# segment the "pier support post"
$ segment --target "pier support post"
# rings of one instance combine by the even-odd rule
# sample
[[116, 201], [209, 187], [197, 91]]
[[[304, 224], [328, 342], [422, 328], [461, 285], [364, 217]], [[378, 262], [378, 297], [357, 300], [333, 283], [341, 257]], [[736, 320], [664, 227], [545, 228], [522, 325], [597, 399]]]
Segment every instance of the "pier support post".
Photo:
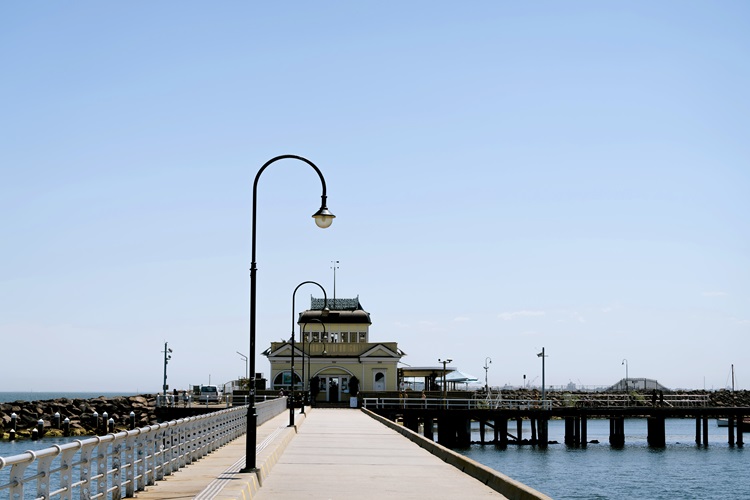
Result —
[[697, 445], [701, 445], [701, 419], [700, 417], [696, 417], [695, 424], [695, 442]]
[[480, 420], [479, 424], [480, 436], [480, 440], [481, 444], [485, 444], [485, 422], [484, 420]]
[[404, 416], [404, 426], [409, 429], [413, 431], [418, 433], [418, 428], [419, 422], [417, 417], [411, 414]]
[[522, 442], [522, 425], [523, 421], [521, 417], [518, 417], [516, 422], [517, 426], [517, 444], [521, 444]]
[[611, 446], [616, 447], [620, 447], [624, 446], [625, 441], [624, 430], [624, 417], [610, 417], [610, 434], [609, 441]]
[[423, 423], [423, 429], [424, 437], [432, 441], [434, 440], [433, 421], [433, 417], [425, 417]]
[[534, 417], [530, 417], [531, 435], [531, 444], [537, 444], [538, 441], [537, 436], [537, 429], [536, 424], [538, 419]]
[[738, 446], [742, 447], [744, 443], [743, 442], [743, 438], [744, 416], [742, 415], [737, 415], [737, 428], [736, 426], [737, 433], [737, 437], [736, 442]]
[[665, 421], [664, 417], [653, 416], [647, 418], [647, 441], [650, 447], [663, 447], [666, 445], [665, 432]]
[[469, 447], [471, 443], [471, 419], [467, 418], [456, 418], [456, 433], [457, 443], [458, 447]]
[[542, 417], [537, 419], [538, 433], [538, 446], [543, 449], [547, 449], [549, 441], [548, 436], [548, 418]]
[[570, 446], [574, 445], [574, 438], [575, 432], [574, 428], [575, 424], [575, 420], [574, 417], [565, 417], [565, 430], [564, 441], [565, 445]]
[[508, 419], [504, 417], [495, 421], [495, 430], [496, 440], [503, 449], [507, 448], [508, 442], [508, 435], [507, 431], [508, 425]]
[[728, 443], [731, 447], [735, 445], [735, 421], [734, 416], [731, 415], [727, 417], [728, 423]]
[[702, 421], [703, 419], [703, 442], [704, 446], [708, 446], [709, 444], [708, 418], [707, 416], [703, 416]]
[[581, 445], [582, 447], [586, 447], [587, 443], [587, 416], [582, 414], [580, 422], [581, 428]]

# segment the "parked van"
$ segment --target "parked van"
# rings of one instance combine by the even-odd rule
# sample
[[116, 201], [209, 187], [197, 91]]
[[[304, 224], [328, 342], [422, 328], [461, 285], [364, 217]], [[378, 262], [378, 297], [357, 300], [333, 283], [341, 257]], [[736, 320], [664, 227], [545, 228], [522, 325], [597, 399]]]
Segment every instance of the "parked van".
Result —
[[217, 403], [221, 401], [221, 393], [216, 385], [200, 385], [199, 401], [202, 403]]

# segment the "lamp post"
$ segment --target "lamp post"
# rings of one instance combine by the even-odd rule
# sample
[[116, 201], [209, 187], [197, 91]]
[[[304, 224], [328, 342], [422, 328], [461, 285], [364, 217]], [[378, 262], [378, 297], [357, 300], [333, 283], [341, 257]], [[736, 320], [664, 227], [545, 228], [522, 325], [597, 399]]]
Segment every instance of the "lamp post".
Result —
[[[302, 361], [303, 369], [303, 381], [304, 385], [303, 388], [305, 392], [305, 397], [312, 405], [312, 400], [310, 397], [310, 381], [311, 377], [310, 358], [311, 343], [313, 342], [311, 334], [308, 344], [307, 351], [307, 378], [305, 378], [305, 363], [304, 356]], [[301, 340], [303, 344], [303, 356], [305, 355], [304, 344], [304, 334], [308, 321], [302, 325], [302, 333]], [[316, 322], [322, 325], [324, 336], [326, 333], [326, 326], [321, 320], [313, 318], [308, 322]], [[304, 402], [303, 404], [303, 414], [304, 412]], [[325, 354], [325, 350], [324, 348], [323, 354]]]
[[485, 389], [488, 396], [489, 396], [488, 379], [488, 372], [489, 366], [488, 366], [492, 361], [490, 357], [485, 358], [485, 367], [484, 365], [485, 373]]
[[257, 470], [256, 465], [257, 417], [255, 403], [255, 351], [256, 329], [256, 231], [257, 209], [257, 190], [259, 178], [266, 168], [277, 161], [285, 159], [293, 159], [301, 161], [312, 167], [319, 176], [322, 188], [321, 205], [318, 211], [313, 216], [318, 227], [325, 228], [330, 226], [335, 216], [327, 209], [326, 183], [321, 171], [310, 161], [300, 156], [292, 155], [282, 155], [273, 158], [265, 163], [257, 172], [253, 185], [251, 236], [250, 303], [249, 361], [250, 365], [249, 369], [252, 376], [250, 380], [250, 403], [248, 407], [246, 437], [246, 454], [245, 467], [240, 472], [253, 472]]
[[447, 399], [447, 390], [446, 371], [446, 365], [451, 362], [452, 362], [452, 359], [448, 359], [444, 360], [438, 359], [438, 362], [443, 364], [443, 385], [444, 399]]
[[545, 348], [543, 347], [541, 352], [536, 355], [542, 358], [542, 405], [544, 408], [546, 398], [545, 377], [545, 359], [546, 357], [545, 352]]
[[164, 363], [163, 386], [163, 396], [166, 403], [166, 398], [168, 386], [167, 381], [167, 367], [168, 363], [171, 358], [172, 349], [168, 349], [168, 342], [165, 342], [164, 349]]
[[622, 363], [620, 364], [625, 366], [626, 375], [625, 380], [625, 391], [628, 392], [629, 390], [629, 384], [628, 365], [628, 361], [627, 359], [623, 359]]
[[245, 373], [246, 371], [246, 382], [249, 383], [248, 368], [248, 357], [242, 353], [238, 351], [235, 352], [244, 360], [246, 368]]
[[[319, 283], [312, 281], [304, 281], [295, 288], [292, 299], [292, 318], [291, 365], [290, 369], [291, 373], [291, 399], [289, 421], [289, 427], [294, 427], [294, 421], [295, 389], [295, 382], [294, 378], [295, 374], [294, 367], [295, 369], [295, 298], [297, 290], [305, 284], [313, 284], [318, 286], [322, 291], [324, 295], [324, 305], [323, 310], [327, 311], [327, 296], [324, 288]], [[304, 380], [304, 357], [302, 361], [303, 371], [303, 376], [302, 380]], [[303, 403], [302, 410], [304, 414], [304, 401]], [[303, 350], [303, 357], [304, 355], [304, 348]]]

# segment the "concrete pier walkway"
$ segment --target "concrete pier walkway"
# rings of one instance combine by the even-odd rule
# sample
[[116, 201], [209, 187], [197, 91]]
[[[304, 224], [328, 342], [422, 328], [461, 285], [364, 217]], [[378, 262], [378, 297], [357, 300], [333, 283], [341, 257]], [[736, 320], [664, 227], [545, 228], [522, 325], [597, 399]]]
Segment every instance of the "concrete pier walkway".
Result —
[[306, 498], [313, 499], [389, 498], [394, 499], [455, 498], [507, 498], [498, 492], [426, 450], [383, 423], [357, 409], [313, 409], [305, 415], [296, 415], [297, 430], [288, 427], [288, 413], [284, 413], [258, 427], [258, 439], [261, 449], [256, 456], [260, 474], [238, 472], [244, 465], [245, 439], [238, 439], [137, 494], [138, 499], [238, 499], [277, 500]]

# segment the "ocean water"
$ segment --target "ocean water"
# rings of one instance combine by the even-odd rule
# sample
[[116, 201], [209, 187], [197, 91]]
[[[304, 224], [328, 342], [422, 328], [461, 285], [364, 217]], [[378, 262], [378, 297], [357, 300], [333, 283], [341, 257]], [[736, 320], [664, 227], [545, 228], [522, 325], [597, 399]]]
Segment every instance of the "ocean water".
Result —
[[17, 401], [39, 401], [56, 399], [60, 398], [77, 399], [93, 399], [102, 396], [110, 397], [123, 396], [128, 396], [137, 395], [136, 393], [118, 392], [28, 392], [0, 392], [0, 403], [7, 403]]
[[[727, 428], [719, 428], [714, 420], [709, 420], [709, 446], [699, 446], [694, 443], [695, 421], [691, 419], [667, 419], [666, 424], [666, 447], [658, 449], [647, 446], [647, 424], [645, 419], [627, 419], [625, 423], [626, 446], [618, 450], [609, 446], [609, 421], [605, 419], [588, 420], [587, 432], [589, 441], [598, 439], [600, 444], [588, 444], [586, 448], [570, 448], [564, 445], [564, 420], [549, 421], [549, 438], [561, 444], [551, 444], [545, 451], [528, 445], [509, 445], [504, 451], [492, 445], [473, 445], [469, 448], [456, 451], [556, 499], [750, 499], [750, 482], [747, 478], [750, 456], [745, 448], [728, 446]], [[524, 427], [524, 437], [530, 437], [530, 427]], [[479, 441], [479, 431], [473, 433], [472, 440]], [[515, 421], [508, 429], [515, 435]], [[750, 442], [750, 433], [745, 433], [744, 438]], [[490, 429], [485, 439], [493, 438]]]

